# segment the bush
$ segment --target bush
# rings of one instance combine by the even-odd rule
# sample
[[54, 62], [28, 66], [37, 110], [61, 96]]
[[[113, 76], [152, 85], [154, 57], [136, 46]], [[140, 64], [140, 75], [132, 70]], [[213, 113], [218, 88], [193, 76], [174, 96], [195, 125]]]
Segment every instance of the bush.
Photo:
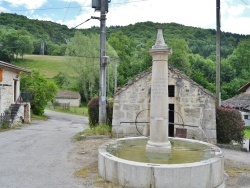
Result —
[[231, 108], [218, 107], [216, 110], [216, 116], [217, 136], [217, 141], [220, 143], [224, 143], [228, 144], [232, 141], [238, 142], [238, 143], [242, 144], [244, 136], [244, 122], [240, 113], [238, 110]]
[[99, 97], [98, 97], [91, 99], [91, 100], [88, 104], [89, 121], [89, 123], [90, 127], [94, 127], [98, 125], [99, 121]]
[[[97, 98], [93, 98], [88, 104], [89, 121], [89, 123], [90, 127], [94, 127], [98, 125], [99, 121], [99, 97], [95, 97]], [[111, 128], [112, 122], [113, 107], [113, 103], [112, 101], [108, 101], [107, 104], [107, 126], [108, 124]]]

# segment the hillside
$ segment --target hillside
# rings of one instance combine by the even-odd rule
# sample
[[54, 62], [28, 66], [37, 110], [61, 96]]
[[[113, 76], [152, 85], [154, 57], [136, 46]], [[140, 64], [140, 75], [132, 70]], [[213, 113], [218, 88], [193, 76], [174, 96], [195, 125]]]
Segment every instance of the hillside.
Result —
[[21, 15], [5, 13], [0, 13], [0, 23], [1, 27], [5, 27], [8, 29], [23, 30], [21, 29], [26, 30], [32, 34], [35, 39], [40, 39], [45, 40], [43, 41], [49, 40], [57, 44], [67, 43], [66, 42], [66, 40], [72, 37], [73, 37], [75, 31], [73, 29], [69, 29], [66, 25], [62, 25], [48, 21], [33, 20]]
[[[150, 22], [143, 22], [141, 23], [137, 23], [133, 25], [123, 26], [112, 26], [107, 28], [107, 41], [112, 33], [116, 33], [121, 31], [133, 41], [135, 46], [140, 46], [146, 44], [149, 39], [154, 39], [156, 34], [156, 29], [161, 26], [164, 30], [164, 35], [167, 40], [174, 38], [181, 38], [186, 40], [190, 48], [194, 54], [199, 54], [204, 57], [215, 56], [216, 35], [216, 31], [211, 29], [205, 29], [186, 26], [175, 23], [164, 23], [162, 24]], [[0, 23], [1, 27], [10, 28], [17, 30], [26, 30], [33, 35], [35, 40], [45, 41], [47, 45], [50, 41], [54, 43], [59, 45], [64, 44], [72, 38], [77, 30], [79, 30], [84, 34], [99, 33], [99, 28], [95, 27], [88, 29], [69, 29], [67, 26], [48, 21], [35, 20], [29, 19], [27, 17], [15, 14], [4, 13], [0, 13]], [[221, 37], [221, 57], [224, 58], [231, 54], [236, 47], [239, 41], [243, 39], [250, 38], [250, 35], [243, 35], [230, 33], [226, 33], [222, 32]], [[51, 55], [49, 51], [47, 54]]]
[[34, 70], [36, 69], [40, 71], [42, 75], [43, 75], [47, 78], [52, 78], [60, 72], [63, 72], [70, 73], [67, 63], [67, 61], [65, 57], [63, 56], [55, 56], [37, 55], [25, 55], [23, 59], [17, 59], [14, 64], [21, 67], [25, 68], [29, 70]]
[[[166, 43], [172, 48], [174, 53], [169, 58], [169, 64], [182, 71], [192, 79], [210, 91], [215, 92], [216, 56], [216, 31], [212, 29], [206, 29], [190, 27], [175, 23], [162, 23], [145, 22], [122, 26], [113, 26], [107, 28], [107, 43], [113, 49], [115, 56], [119, 58], [117, 85], [121, 86], [141, 72], [145, 70], [151, 66], [152, 60], [148, 52], [154, 43], [156, 36], [156, 32], [159, 27], [163, 28], [164, 36]], [[68, 54], [73, 56], [94, 58], [99, 56], [99, 28], [95, 27], [88, 29], [69, 29], [67, 26], [47, 21], [31, 20], [24, 16], [14, 14], [0, 13], [0, 43], [3, 47], [0, 51], [0, 59], [7, 57], [17, 65], [30, 69], [37, 68], [48, 78], [52, 78], [61, 71], [60, 77], [70, 77], [63, 73], [68, 73], [67, 62], [65, 59], [65, 52], [71, 50]], [[225, 99], [234, 96], [239, 88], [247, 82], [250, 78], [249, 65], [250, 67], [250, 35], [244, 35], [221, 32], [221, 82], [222, 98]], [[75, 71], [84, 70], [77, 73], [84, 76], [82, 80], [74, 80], [71, 82], [79, 85], [64, 86], [72, 87], [81, 92], [87, 91], [82, 89], [85, 87], [92, 88], [91, 95], [98, 92], [99, 87], [98, 80], [98, 75], [90, 75], [94, 72], [87, 69], [94, 67], [86, 66], [81, 68]], [[26, 37], [26, 41], [33, 40], [30, 44], [34, 46], [33, 54], [39, 54], [42, 42], [45, 42], [45, 54], [50, 56], [27, 56], [25, 52], [21, 54], [22, 49], [18, 48], [20, 42], [24, 47], [28, 44], [21, 40], [20, 36]], [[25, 59], [14, 59], [23, 55]], [[94, 81], [87, 83], [80, 83], [80, 81]], [[89, 94], [86, 94], [86, 99], [90, 99]], [[17, 39], [15, 44], [12, 39]], [[55, 58], [51, 56], [56, 55], [58, 56]], [[82, 66], [82, 62], [77, 62]], [[97, 70], [93, 71], [98, 74]], [[91, 87], [87, 84], [92, 84]]]

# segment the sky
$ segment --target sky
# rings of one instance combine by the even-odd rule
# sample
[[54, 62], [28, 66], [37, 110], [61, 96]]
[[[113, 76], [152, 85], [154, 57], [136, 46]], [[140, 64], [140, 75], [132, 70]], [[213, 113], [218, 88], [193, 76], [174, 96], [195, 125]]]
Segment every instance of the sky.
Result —
[[[107, 26], [124, 26], [141, 22], [150, 21], [160, 23], [169, 23], [174, 22], [179, 24], [207, 29], [216, 29], [216, 0], [133, 0], [112, 0], [109, 4], [109, 10], [106, 23]], [[78, 26], [77, 28], [89, 28], [93, 26], [100, 26], [100, 21], [97, 19], [91, 19], [86, 22], [84, 22], [93, 16], [98, 17], [100, 16], [100, 12], [96, 11], [92, 8], [92, 0], [0, 0], [0, 12], [13, 13], [26, 16], [31, 19], [34, 19], [50, 21], [66, 25], [70, 28]], [[250, 35], [250, 0], [221, 0], [221, 31], [241, 34]]]

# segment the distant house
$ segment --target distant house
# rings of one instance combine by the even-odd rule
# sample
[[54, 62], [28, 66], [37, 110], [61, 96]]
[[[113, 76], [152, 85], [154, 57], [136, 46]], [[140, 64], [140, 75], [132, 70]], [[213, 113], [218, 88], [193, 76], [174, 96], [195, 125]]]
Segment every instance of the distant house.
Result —
[[63, 90], [61, 88], [58, 92], [57, 96], [56, 97], [56, 101], [60, 103], [70, 103], [70, 107], [71, 106], [79, 107], [81, 103], [81, 97], [79, 93], [80, 92], [71, 91], [67, 90]]
[[20, 87], [20, 73], [22, 72], [26, 73], [30, 73], [30, 71], [13, 65], [2, 61], [0, 61], [0, 111], [1, 115], [6, 112], [12, 113], [11, 114], [11, 120], [14, 122], [22, 121], [24, 120], [27, 122], [31, 121], [30, 120], [30, 106], [29, 102], [26, 101], [24, 102], [21, 96]]
[[241, 87], [238, 91], [239, 94], [233, 97], [222, 102], [221, 106], [225, 107], [229, 107], [234, 108], [239, 110], [242, 115], [242, 117], [244, 121], [246, 126], [250, 126], [250, 82], [248, 82], [248, 83]]
[[[177, 131], [179, 128], [183, 128], [182, 124], [185, 124], [184, 128], [187, 128], [187, 138], [192, 138], [200, 140], [208, 141], [212, 143], [216, 143], [216, 127], [215, 104], [215, 96], [210, 92], [192, 80], [182, 72], [175, 68], [169, 65], [168, 78], [169, 123], [169, 136], [173, 137], [177, 135]], [[117, 137], [137, 136], [141, 134], [147, 135], [148, 133], [150, 118], [150, 104], [152, 69], [150, 68], [140, 74], [132, 80], [131, 80], [123, 87], [116, 92], [114, 98], [113, 112], [112, 129], [112, 134]]]

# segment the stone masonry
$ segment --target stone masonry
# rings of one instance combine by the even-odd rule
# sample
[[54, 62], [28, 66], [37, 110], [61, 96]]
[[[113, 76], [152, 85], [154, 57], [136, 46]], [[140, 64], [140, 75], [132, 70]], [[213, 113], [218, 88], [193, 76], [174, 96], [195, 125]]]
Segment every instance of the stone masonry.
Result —
[[[215, 98], [213, 94], [199, 85], [174, 67], [169, 66], [168, 73], [168, 85], [174, 88], [174, 96], [168, 98], [168, 103], [175, 107], [173, 115], [175, 126], [174, 124], [174, 137], [176, 134], [176, 128], [183, 128], [182, 125], [175, 125], [177, 124], [183, 124], [189, 126], [184, 126], [187, 130], [187, 138], [191, 138], [210, 142], [211, 143], [216, 143], [216, 125], [215, 102]], [[152, 70], [150, 68], [140, 74], [117, 91], [114, 98], [114, 102], [112, 126], [112, 133], [114, 137], [119, 137], [138, 136], [141, 134], [149, 136], [149, 129], [150, 99]], [[136, 120], [139, 123], [135, 123]]]

